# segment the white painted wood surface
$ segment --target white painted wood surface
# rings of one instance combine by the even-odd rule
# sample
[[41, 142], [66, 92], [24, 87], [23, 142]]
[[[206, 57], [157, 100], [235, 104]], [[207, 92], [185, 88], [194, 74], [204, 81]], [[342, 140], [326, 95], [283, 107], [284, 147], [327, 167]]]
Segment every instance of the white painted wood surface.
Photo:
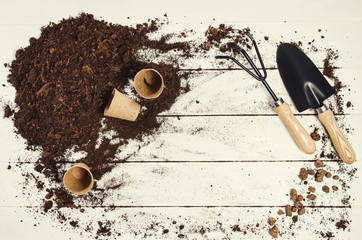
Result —
[[[313, 183], [319, 192], [315, 205], [323, 207], [316, 211], [309, 200], [306, 214], [293, 227], [294, 236], [290, 235], [291, 218], [280, 217], [276, 213], [279, 208], [289, 202], [287, 194], [292, 186], [302, 193], [306, 193], [308, 185], [301, 184], [297, 176], [300, 167], [311, 167], [321, 151], [334, 152], [332, 145], [316, 142], [317, 152], [309, 156], [300, 151], [273, 109], [272, 100], [262, 85], [229, 63], [221, 64], [213, 58], [217, 51], [183, 62], [183, 69], [194, 69], [194, 74], [190, 83], [191, 91], [179, 97], [173, 107], [159, 116], [159, 121], [165, 121], [156, 134], [147, 138], [145, 142], [130, 141], [122, 150], [115, 160], [117, 166], [97, 183], [98, 189], [122, 182], [122, 186], [110, 193], [101, 205], [89, 206], [86, 197], [75, 200], [87, 210], [81, 214], [78, 209], [66, 208], [61, 209], [69, 216], [81, 219], [82, 224], [93, 226], [93, 235], [65, 226], [46, 215], [36, 214], [34, 210], [41, 207], [45, 192], [38, 192], [34, 182], [29, 181], [28, 188], [34, 189], [31, 195], [21, 195], [24, 178], [21, 173], [28, 171], [37, 176], [33, 165], [40, 153], [26, 150], [25, 140], [14, 134], [11, 119], [0, 118], [1, 125], [0, 146], [0, 225], [1, 239], [91, 239], [98, 228], [97, 221], [111, 220], [122, 233], [117, 239], [140, 239], [146, 234], [148, 239], [177, 239], [179, 234], [186, 233], [187, 239], [270, 239], [266, 221], [269, 216], [279, 217], [278, 226], [281, 232], [280, 239], [320, 239], [319, 231], [333, 230], [336, 239], [359, 239], [362, 233], [360, 217], [362, 213], [361, 174], [359, 157], [362, 153], [361, 100], [362, 54], [360, 29], [362, 25], [361, 1], [339, 1], [209, 1], [205, 2], [185, 1], [174, 3], [163, 1], [129, 1], [2, 1], [0, 12], [0, 63], [11, 62], [18, 48], [27, 46], [29, 37], [40, 35], [39, 29], [50, 21], [57, 21], [84, 11], [110, 22], [125, 24], [144, 22], [149, 18], [162, 18], [166, 12], [169, 23], [162, 29], [163, 33], [192, 29], [196, 31], [189, 40], [200, 40], [209, 25], [217, 26], [221, 23], [231, 24], [237, 28], [250, 27], [258, 42], [267, 68], [274, 68], [276, 47], [280, 41], [301, 41], [304, 45], [315, 38], [314, 45], [321, 49], [333, 48], [339, 51], [336, 74], [346, 86], [341, 92], [344, 102], [350, 101], [354, 104], [337, 117], [357, 154], [357, 162], [346, 169], [357, 168], [357, 179], [353, 179], [348, 190], [326, 194], [321, 191], [322, 184]], [[269, 69], [267, 80], [277, 95], [291, 104], [293, 112], [298, 113], [282, 83], [277, 69]], [[338, 230], [328, 219], [342, 215], [346, 212], [345, 205], [340, 202], [350, 195], [351, 208], [347, 212], [351, 221], [349, 231]], [[317, 126], [320, 134], [326, 133], [312, 109], [296, 115], [309, 133]], [[7, 70], [0, 64], [0, 83], [7, 85], [0, 88], [2, 110], [7, 101], [13, 101], [16, 91], [6, 82]], [[308, 52], [308, 56], [322, 69], [326, 51]], [[124, 163], [117, 163], [118, 159], [134, 153], [139, 145], [143, 148]], [[327, 168], [333, 173], [338, 167], [338, 162], [326, 160]], [[327, 102], [332, 108], [336, 108], [336, 100], [332, 96]], [[206, 234], [197, 233], [205, 226], [210, 229]], [[242, 231], [231, 231], [231, 227], [237, 224]], [[68, 163], [58, 165], [64, 170], [72, 164]], [[70, 162], [77, 160], [76, 156], [69, 156]], [[341, 179], [349, 180], [347, 175], [340, 174]], [[332, 184], [336, 180], [328, 179], [324, 183]], [[168, 228], [170, 233], [163, 234], [162, 229]], [[107, 211], [110, 206], [116, 206], [116, 210]], [[146, 228], [157, 221], [157, 227]], [[100, 191], [96, 188], [93, 192], [96, 196]], [[181, 224], [186, 225], [183, 230], [178, 229]], [[354, 129], [347, 134], [346, 128]], [[343, 182], [337, 181], [336, 187]]]

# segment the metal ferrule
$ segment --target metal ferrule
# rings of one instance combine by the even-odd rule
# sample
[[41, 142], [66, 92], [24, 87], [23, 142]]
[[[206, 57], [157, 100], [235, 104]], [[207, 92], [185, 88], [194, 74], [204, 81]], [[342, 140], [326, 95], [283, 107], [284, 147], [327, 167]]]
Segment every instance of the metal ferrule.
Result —
[[281, 98], [280, 98], [276, 101], [274, 102], [276, 103], [274, 103], [276, 107], [277, 107], [281, 106], [284, 102], [285, 101]]
[[329, 108], [327, 106], [323, 105], [321, 107], [317, 109], [317, 112], [320, 114], [328, 110]]

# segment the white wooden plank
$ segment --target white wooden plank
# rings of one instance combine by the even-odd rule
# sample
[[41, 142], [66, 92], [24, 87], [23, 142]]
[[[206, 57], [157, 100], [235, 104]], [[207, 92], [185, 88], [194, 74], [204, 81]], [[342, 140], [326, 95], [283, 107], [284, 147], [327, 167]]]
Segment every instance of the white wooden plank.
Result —
[[[298, 1], [294, 0], [288, 2], [288, 4], [281, 0], [274, 1], [250, 2], [247, 3], [233, 0], [224, 2], [220, 5], [220, 2], [211, 0], [208, 4], [187, 0], [181, 3], [173, 3], [163, 0], [154, 0], [152, 6], [148, 1], [142, 0], [135, 2], [130, 1], [125, 4], [115, 0], [107, 1], [107, 4], [102, 4], [95, 0], [87, 1], [88, 2], [65, 0], [61, 3], [53, 0], [49, 1], [36, 0], [31, 3], [27, 1], [18, 1], [10, 2], [2, 8], [0, 22], [4, 24], [32, 24], [47, 21], [54, 21], [58, 19], [79, 13], [81, 11], [91, 12], [99, 16], [106, 17], [112, 21], [117, 22], [126, 18], [145, 20], [149, 17], [161, 17], [166, 13], [171, 17], [182, 23], [189, 22], [211, 21], [214, 19], [232, 22], [261, 22], [266, 24], [277, 21], [302, 21], [310, 24], [316, 21], [341, 22], [355, 20], [353, 21], [361, 20], [360, 12], [357, 10], [361, 7], [361, 3], [357, 1], [349, 0], [342, 2], [332, 2], [324, 0], [316, 2], [308, 2], [308, 4], [302, 4]], [[31, 8], [33, 11], [26, 11]], [[339, 15], [332, 14], [336, 12]]]
[[[339, 58], [333, 61], [335, 66], [340, 68], [357, 69], [361, 69], [362, 53], [359, 47], [358, 33], [354, 30], [359, 28], [362, 21], [352, 22], [329, 22], [319, 21], [307, 24], [298, 22], [289, 22], [285, 23], [282, 21], [274, 23], [245, 22], [232, 23], [233, 28], [238, 29], [243, 29], [249, 27], [255, 38], [259, 44], [259, 49], [262, 55], [266, 67], [273, 68], [277, 67], [276, 60], [276, 54], [277, 46], [282, 42], [289, 42], [302, 43], [301, 47], [312, 60], [319, 68], [323, 68], [323, 61], [326, 57], [329, 49], [338, 52]], [[220, 68], [237, 67], [232, 62], [221, 64], [220, 60], [213, 58], [217, 55], [225, 55], [217, 47], [213, 47], [207, 52], [200, 51], [200, 45], [206, 41], [205, 33], [209, 26], [218, 27], [222, 22], [217, 21], [210, 23], [198, 23], [180, 24], [177, 22], [173, 22], [163, 25], [159, 31], [150, 35], [150, 38], [158, 39], [161, 35], [168, 34], [174, 35], [168, 42], [183, 41], [188, 41], [193, 47], [193, 53], [195, 53], [195, 57], [186, 59], [180, 57], [177, 52], [170, 52], [161, 54], [149, 49], [139, 51], [139, 58], [145, 61], [156, 62], [168, 62], [170, 58], [176, 59], [182, 68], [187, 69], [216, 69]], [[7, 33], [0, 36], [0, 50], [2, 54], [0, 59], [2, 63], [9, 63], [14, 59], [16, 50], [20, 48], [24, 48], [28, 46], [30, 37], [39, 37], [40, 33], [40, 27], [48, 25], [48, 20], [41, 24], [33, 25], [24, 24], [18, 25], [6, 24], [0, 26], [0, 32]], [[254, 50], [250, 50], [250, 54], [256, 62], [256, 55]], [[234, 40], [231, 36], [230, 38], [222, 40], [222, 44]], [[187, 38], [181, 37], [179, 33], [186, 32]], [[0, 71], [5, 71], [3, 64], [0, 64]], [[128, 24], [130, 21], [121, 21], [120, 24]], [[266, 36], [269, 40], [264, 40]], [[56, 22], [63, 18], [59, 18]]]
[[[305, 24], [305, 22], [282, 22], [258, 23], [248, 21], [232, 23], [231, 26], [235, 29], [239, 29], [250, 28], [251, 32], [258, 43], [265, 67], [272, 68], [277, 68], [276, 57], [276, 53], [278, 45], [283, 42], [291, 42], [299, 44], [301, 48], [307, 55], [319, 68], [323, 68], [325, 59], [330, 51], [334, 51], [339, 55], [338, 59], [332, 61], [336, 67], [354, 69], [359, 69], [361, 66], [361, 51], [359, 47], [358, 33], [353, 30], [360, 26], [362, 22], [331, 22], [319, 21], [312, 23]], [[221, 65], [220, 60], [215, 60], [215, 55], [227, 55], [230, 53], [222, 53], [218, 47], [212, 46], [208, 52], [199, 51], [194, 58], [185, 59], [175, 56], [183, 68], [187, 68], [196, 69], [200, 68], [205, 69], [227, 67], [235, 68], [236, 66], [232, 61]], [[158, 32], [150, 35], [156, 39], [162, 34], [180, 32], [191, 29], [195, 31], [186, 39], [197, 47], [206, 41], [205, 34], [209, 26], [217, 28], [224, 22], [216, 22], [208, 24], [197, 23], [184, 25], [172, 24], [166, 25]], [[168, 59], [151, 51], [144, 51], [144, 59], [149, 59], [149, 61], [164, 61]], [[231, 35], [229, 38], [222, 39], [220, 45], [233, 41], [236, 35]], [[254, 49], [248, 50], [249, 54], [254, 61], [258, 62]], [[175, 37], [169, 41], [181, 41], [185, 39]], [[241, 55], [235, 55], [242, 63], [247, 64], [247, 62], [242, 60]], [[168, 58], [172, 54], [167, 54]], [[355, 33], [357, 37], [353, 37]]]
[[[254, 117], [208, 117], [202, 118], [186, 117], [179, 120], [173, 118], [167, 119], [160, 135], [150, 139], [148, 145], [141, 144], [142, 148], [136, 155], [134, 159], [146, 160], [160, 159], [169, 161], [176, 160], [181, 161], [186, 159], [191, 160], [205, 161], [214, 160], [252, 160], [257, 159], [262, 160], [312, 160], [318, 158], [323, 150], [325, 153], [334, 152], [330, 141], [316, 141], [317, 151], [312, 155], [308, 155], [299, 150], [286, 128], [278, 117]], [[359, 126], [360, 116], [346, 116], [344, 120], [339, 122], [347, 122], [344, 126], [346, 128], [352, 127], [354, 129], [350, 134], [346, 133], [347, 138], [349, 139], [356, 152], [359, 152], [361, 139]], [[316, 116], [304, 116], [298, 118], [308, 132], [313, 132], [315, 127], [319, 128], [318, 132], [322, 135], [326, 133]], [[130, 154], [127, 145], [121, 152], [120, 159], [122, 159]], [[280, 151], [287, 146], [288, 151]], [[134, 149], [136, 149], [134, 145], [130, 145]]]
[[[195, 115], [236, 114], [266, 114], [275, 115], [274, 105], [273, 100], [261, 82], [256, 80], [243, 71], [216, 70], [214, 71], [206, 71], [194, 72], [187, 81], [190, 87], [190, 91], [185, 94], [180, 95], [171, 109], [160, 114], [161, 115]], [[343, 104], [340, 104], [345, 114], [362, 114], [362, 106], [357, 103], [361, 100], [359, 93], [362, 89], [362, 85], [360, 80], [362, 77], [362, 70], [339, 69], [335, 71], [344, 86], [338, 94], [341, 96]], [[291, 106], [292, 110], [295, 114], [316, 114], [315, 109], [307, 110], [301, 113], [298, 112], [283, 83], [277, 70], [269, 70], [267, 81], [277, 96], [284, 99]], [[0, 92], [1, 98], [0, 105], [3, 109], [4, 105], [10, 102], [10, 106], [15, 107], [14, 103], [16, 91], [7, 81], [8, 76], [8, 72], [0, 72]], [[335, 96], [332, 96], [325, 101], [325, 104], [338, 113], [337, 101]], [[347, 108], [347, 102], [351, 102], [352, 106]], [[329, 83], [333, 86], [334, 84], [332, 80], [328, 79]], [[183, 80], [182, 84], [186, 85], [186, 80]]]
[[[117, 164], [114, 169], [96, 182], [96, 187], [92, 190], [92, 194], [75, 198], [76, 205], [87, 206], [98, 206], [163, 207], [181, 206], [192, 207], [239, 206], [244, 207], [267, 206], [284, 206], [291, 203], [288, 194], [292, 187], [305, 197], [309, 186], [315, 187], [317, 197], [315, 201], [305, 200], [305, 206], [349, 206], [343, 202], [352, 193], [347, 187], [343, 187], [343, 181], [349, 186], [357, 176], [350, 177], [349, 173], [359, 167], [360, 163], [339, 166], [337, 162], [326, 162], [326, 170], [339, 176], [341, 180], [326, 179], [321, 183], [316, 182], [313, 176], [309, 176], [306, 184], [298, 178], [300, 167], [315, 169], [312, 162], [237, 162], [225, 163], [221, 162], [207, 163], [149, 163], [129, 163]], [[1, 186], [0, 206], [42, 206], [46, 193], [45, 188], [62, 187], [61, 183], [50, 182], [34, 170], [34, 165], [24, 163], [20, 166], [12, 165], [12, 169], [7, 169], [7, 164], [0, 164], [1, 168], [0, 182], [7, 182], [12, 184]], [[340, 189], [336, 192], [324, 193], [321, 188], [326, 185], [331, 188], [334, 184]], [[36, 189], [36, 183], [35, 179], [44, 182], [44, 190], [40, 191]], [[65, 171], [72, 164], [58, 164], [60, 171]], [[93, 195], [102, 200], [102, 203], [92, 202]], [[350, 204], [355, 204], [355, 200], [350, 200]]]
[[[313, 160], [319, 158], [322, 152], [326, 154], [335, 152], [330, 140], [324, 141], [316, 141], [317, 152], [311, 155], [304, 154], [297, 146], [281, 120], [276, 116], [250, 116], [226, 117], [201, 117], [161, 118], [165, 122], [154, 135], [147, 137], [142, 141], [131, 140], [128, 145], [124, 145], [116, 157], [116, 161], [132, 156], [129, 160], [138, 161], [217, 161], [234, 160], [238, 161], [261, 160]], [[32, 151], [26, 150], [25, 140], [21, 137], [14, 134], [11, 121], [6, 118], [3, 125], [3, 131], [0, 137], [0, 149], [3, 154], [0, 162], [34, 162], [40, 157], [40, 151]], [[358, 115], [351, 115], [347, 116], [338, 116], [337, 120], [356, 152], [358, 157], [361, 152], [361, 127], [359, 123], [362, 118]], [[296, 116], [308, 132], [313, 132], [315, 128], [319, 128], [318, 132], [322, 137], [326, 132], [316, 116]], [[82, 157], [70, 159], [72, 161]], [[345, 129], [350, 129], [348, 133]]]
[[[358, 88], [352, 88], [353, 94], [344, 95], [344, 100], [349, 100], [355, 105], [355, 109], [347, 109], [346, 113], [355, 115], [344, 119], [348, 125], [356, 128], [348, 137], [360, 157], [361, 143], [359, 93], [361, 89], [358, 76], [354, 77], [355, 71], [361, 68], [360, 32], [356, 30], [361, 26], [361, 2], [350, 0], [339, 3], [330, 1], [306, 2], [289, 1], [287, 6], [283, 1], [256, 1], [246, 4], [239, 1], [237, 5], [229, 3], [184, 1], [179, 3], [159, 1], [140, 9], [144, 2], [119, 2], [73, 1], [67, 0], [61, 2], [37, 1], [12, 1], [2, 4], [0, 19], [0, 41], [0, 62], [10, 62], [17, 48], [27, 45], [29, 37], [38, 35], [40, 26], [83, 11], [94, 13], [98, 17], [117, 23], [136, 23], [168, 13], [170, 23], [163, 31], [172, 32], [187, 28], [195, 29], [198, 33], [190, 37], [196, 39], [210, 26], [225, 22], [241, 28], [250, 27], [257, 38], [267, 66], [275, 66], [276, 43], [280, 41], [302, 41], [305, 48], [307, 42], [315, 39], [315, 46], [322, 49], [330, 47], [339, 51], [340, 58], [335, 65], [352, 73], [339, 75], [353, 80], [342, 81]], [[263, 189], [269, 186], [264, 199], [272, 202], [279, 190], [278, 201], [282, 201], [290, 186], [298, 183], [284, 178], [292, 175], [290, 170], [286, 176], [282, 169], [296, 169], [306, 163], [280, 162], [276, 163], [254, 162], [203, 163], [199, 162], [183, 163], [134, 163], [149, 158], [159, 161], [169, 160], [204, 161], [227, 159], [281, 160], [292, 159], [308, 160], [315, 157], [302, 154], [291, 142], [277, 117], [259, 118], [239, 118], [234, 120], [227, 117], [217, 120], [210, 118], [189, 119], [181, 118], [182, 124], [176, 123], [176, 119], [167, 120], [157, 136], [151, 137], [156, 143], [145, 144], [134, 142], [124, 148], [125, 152], [132, 153], [132, 146], [143, 145], [141, 152], [137, 153], [132, 163], [119, 165], [115, 170], [131, 182], [105, 202], [114, 205], [113, 198], [127, 197], [125, 204], [133, 198], [141, 198], [143, 190], [147, 200], [136, 200], [137, 204], [160, 202], [165, 204], [167, 199], [174, 203], [192, 204], [204, 202], [210, 204], [232, 204], [246, 201], [250, 205], [254, 199], [240, 197], [242, 190], [247, 196], [249, 189], [238, 185], [240, 179], [251, 185], [252, 178], [259, 178], [254, 187]], [[48, 215], [43, 216], [36, 212], [25, 212], [23, 208], [0, 207], [0, 225], [3, 239], [66, 239], [92, 239], [97, 231], [97, 220], [115, 220], [115, 228], [121, 229], [122, 236], [111, 235], [110, 239], [138, 239], [149, 233], [149, 239], [176, 239], [181, 232], [190, 239], [241, 239], [271, 239], [267, 233], [266, 220], [272, 210], [274, 216], [277, 209], [263, 208], [125, 208], [107, 212], [106, 208], [86, 209], [86, 217], [73, 209], [63, 209], [67, 216], [85, 218], [82, 226], [90, 225], [94, 227], [90, 235], [82, 228], [75, 230], [64, 227]], [[336, 231], [332, 218], [340, 218], [344, 210], [327, 208], [301, 219], [301, 224], [287, 230], [291, 221], [279, 219], [282, 233], [281, 239], [320, 239], [319, 231], [333, 231], [338, 239], [358, 239], [362, 232], [360, 217], [362, 213], [361, 194], [358, 190], [361, 184], [361, 178], [351, 183], [351, 188], [348, 192], [355, 200], [349, 217], [345, 215], [351, 222], [351, 231]], [[39, 201], [45, 194], [32, 191], [35, 187], [33, 182], [29, 181], [27, 197], [22, 195], [21, 172], [33, 172], [33, 164], [22, 164], [21, 169], [13, 166], [9, 171], [3, 162], [0, 169], [1, 206], [25, 206], [29, 204], [42, 205]], [[0, 121], [2, 131], [0, 151], [4, 162], [15, 162], [18, 156], [35, 155], [28, 158], [36, 160], [36, 153], [25, 152], [23, 140], [15, 138], [11, 131], [11, 120]], [[220, 63], [211, 61], [218, 51], [210, 52], [184, 62], [184, 68], [218, 68]], [[244, 237], [243, 232], [232, 232], [231, 227], [235, 224], [242, 226], [253, 225], [260, 222], [261, 228], [254, 234], [249, 230]], [[326, 54], [325, 50], [308, 54], [320, 67]], [[253, 93], [246, 97], [245, 102], [255, 94], [263, 105], [268, 102], [266, 93], [259, 88], [257, 93]], [[316, 117], [297, 117], [312, 130]], [[192, 102], [201, 88], [193, 89], [186, 98], [179, 103]], [[210, 182], [224, 190], [211, 191], [207, 186]], [[270, 198], [267, 194], [274, 185], [280, 188]], [[250, 109], [250, 105], [236, 106], [230, 111]], [[271, 144], [289, 147], [282, 153]], [[211, 230], [202, 236], [198, 233], [203, 226]], [[187, 111], [198, 110], [199, 106], [186, 105]], [[276, 176], [266, 171], [277, 165]], [[161, 175], [164, 165], [171, 175]], [[108, 185], [106, 181], [111, 179], [106, 176], [99, 184]], [[157, 195], [158, 185], [167, 189]], [[261, 111], [267, 114], [273, 110], [262, 107]], [[11, 94], [6, 91], [4, 99], [11, 99]], [[163, 227], [170, 229], [169, 234], [163, 234]], [[160, 222], [153, 229], [149, 228], [153, 222]], [[239, 124], [248, 130], [238, 129], [232, 134]], [[318, 150], [330, 148], [326, 146], [317, 145]], [[250, 177], [244, 174], [249, 170], [254, 171]], [[122, 219], [122, 214], [128, 214], [128, 221]], [[181, 223], [185, 224], [183, 231], [178, 230]], [[255, 129], [253, 122], [264, 127]], [[27, 224], [19, 224], [19, 219], [24, 219]], [[283, 94], [283, 86], [275, 88]], [[202, 96], [210, 99], [217, 94]], [[262, 36], [268, 36], [270, 41], [264, 41]], [[250, 189], [250, 195], [256, 193], [256, 189]], [[175, 227], [171, 219], [178, 220]], [[5, 70], [0, 63], [0, 72]], [[180, 132], [184, 125], [190, 125]], [[359, 160], [354, 166], [360, 167]], [[232, 191], [224, 186], [232, 186]], [[194, 185], [191, 189], [186, 183]], [[217, 108], [208, 108], [213, 112]], [[200, 175], [200, 181], [194, 181]], [[176, 199], [178, 193], [182, 199]], [[214, 197], [215, 192], [221, 196]], [[292, 238], [291, 231], [296, 232]], [[234, 126], [229, 129], [227, 124]], [[275, 184], [269, 183], [270, 178]], [[41, 225], [35, 228], [33, 224]], [[240, 178], [239, 171], [243, 172]]]
[[[55, 213], [49, 212], [45, 215], [38, 214], [37, 209], [15, 208], [0, 208], [0, 212], [4, 217], [0, 219], [0, 229], [2, 233], [2, 238], [8, 240], [39, 239], [52, 239], [56, 240], [71, 239], [95, 239], [99, 228], [98, 221], [104, 224], [108, 222], [111, 234], [107, 236], [98, 235], [99, 239], [211, 239], [272, 239], [268, 233], [269, 226], [266, 220], [271, 216], [277, 219], [276, 225], [279, 229], [279, 239], [321, 239], [321, 233], [331, 232], [336, 237], [332, 239], [358, 239], [362, 232], [358, 222], [362, 212], [360, 208], [350, 210], [346, 209], [326, 208], [315, 209], [298, 218], [298, 220], [294, 225], [290, 217], [280, 216], [276, 214], [279, 208], [239, 208], [231, 207], [229, 208], [117, 208], [113, 210], [105, 208], [85, 208], [85, 213], [80, 213], [79, 209], [63, 209], [59, 212], [70, 219], [59, 223]], [[350, 222], [346, 230], [339, 229], [335, 226], [336, 222], [346, 219], [349, 213], [351, 218], [347, 218]], [[78, 222], [79, 227], [74, 228], [68, 223], [73, 220]], [[165, 234], [164, 230], [169, 230]]]
[[[181, 115], [224, 114], [275, 114], [273, 99], [269, 94], [261, 82], [256, 80], [242, 70], [240, 71], [205, 71], [197, 72], [189, 79], [190, 91], [180, 96], [170, 110], [162, 114], [171, 115]], [[338, 69], [336, 74], [345, 86], [338, 93], [341, 97], [344, 103], [340, 104], [345, 114], [362, 114], [362, 108], [358, 103], [361, 98], [358, 91], [362, 91], [362, 85], [359, 79], [362, 78], [362, 70]], [[292, 110], [295, 114], [316, 114], [315, 110], [307, 110], [301, 113], [298, 112], [283, 83], [277, 70], [269, 70], [267, 81], [277, 96], [284, 99], [291, 106]], [[325, 101], [326, 105], [333, 109], [338, 114], [336, 96], [332, 96]], [[345, 106], [349, 100], [352, 104], [352, 107]], [[328, 79], [329, 83], [334, 86], [333, 80]]]

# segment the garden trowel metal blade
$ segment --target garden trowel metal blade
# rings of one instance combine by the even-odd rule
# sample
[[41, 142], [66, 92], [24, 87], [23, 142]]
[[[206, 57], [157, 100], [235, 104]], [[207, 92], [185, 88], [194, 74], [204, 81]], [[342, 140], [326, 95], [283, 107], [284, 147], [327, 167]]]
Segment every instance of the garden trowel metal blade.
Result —
[[334, 90], [319, 70], [309, 58], [297, 47], [291, 44], [283, 43], [277, 48], [277, 59], [278, 69], [281, 77], [287, 90], [298, 110], [300, 112], [310, 108], [318, 108], [323, 106], [323, 101], [334, 94]]

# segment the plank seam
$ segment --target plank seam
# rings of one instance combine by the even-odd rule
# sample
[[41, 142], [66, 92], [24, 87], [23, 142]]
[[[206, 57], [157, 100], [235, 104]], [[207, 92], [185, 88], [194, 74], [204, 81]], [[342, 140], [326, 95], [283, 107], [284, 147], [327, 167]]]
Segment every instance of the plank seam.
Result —
[[[152, 163], [164, 163], [168, 164], [177, 163], [269, 163], [267, 162], [274, 163], [282, 163], [286, 162], [291, 163], [300, 163], [298, 162], [307, 163], [311, 163], [315, 162], [315, 159], [310, 160], [204, 160], [206, 161], [198, 160], [184, 160], [186, 161], [178, 160], [174, 160], [156, 161], [158, 160], [152, 161], [123, 161], [125, 160], [114, 161], [108, 164], [120, 164], [118, 163], [127, 164], [132, 164], [145, 163], [143, 164]], [[37, 162], [25, 161], [21, 161], [23, 162], [0, 162], [0, 164], [37, 164]], [[78, 161], [59, 161], [55, 164], [71, 164], [76, 162]], [[336, 159], [337, 160], [332, 159], [320, 159], [324, 162], [339, 162], [342, 160]]]
[[[178, 206], [166, 205], [165, 206], [159, 205], [139, 206], [123, 205], [125, 206], [119, 205], [113, 205], [115, 206], [110, 205], [108, 206], [86, 205], [84, 206], [80, 205], [76, 208], [284, 208], [286, 206], [284, 205], [230, 205], [207, 205], [203, 206], [199, 205], [182, 205]], [[318, 205], [312, 206], [314, 205], [307, 206], [309, 205], [304, 205], [305, 208], [312, 208], [310, 209], [319, 208], [328, 208], [333, 209], [338, 208], [343, 209], [352, 208], [352, 206], [334, 205], [336, 206], [330, 205]], [[42, 208], [45, 206], [26, 205], [28, 206], [0, 206], [0, 208]], [[74, 208], [76, 207], [70, 206], [65, 206], [60, 208], [58, 207], [53, 207], [54, 209], [69, 208]]]

